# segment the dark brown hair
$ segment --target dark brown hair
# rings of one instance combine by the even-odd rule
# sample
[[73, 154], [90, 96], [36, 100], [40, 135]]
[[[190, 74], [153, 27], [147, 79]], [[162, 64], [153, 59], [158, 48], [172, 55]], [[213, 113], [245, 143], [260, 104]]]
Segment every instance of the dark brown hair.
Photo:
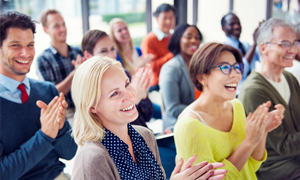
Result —
[[86, 51], [89, 52], [92, 56], [93, 54], [93, 50], [95, 46], [99, 39], [103, 38], [104, 37], [108, 36], [106, 32], [99, 30], [88, 30], [84, 35], [81, 44], [81, 49], [83, 54], [85, 50]]
[[45, 11], [41, 14], [40, 20], [42, 24], [42, 26], [47, 27], [47, 16], [50, 14], [60, 14], [60, 12], [54, 9], [50, 9]]
[[219, 43], [211, 42], [213, 43], [206, 43], [195, 52], [191, 59], [189, 67], [189, 71], [191, 79], [194, 85], [198, 90], [202, 92], [203, 88], [202, 84], [199, 81], [201, 78], [203, 74], [209, 74], [212, 67], [217, 64], [219, 58], [222, 52], [227, 51], [231, 52], [234, 56], [237, 62], [241, 62], [242, 64], [242, 57], [240, 51], [228, 45], [226, 45]]
[[7, 30], [10, 28], [18, 28], [24, 30], [31, 29], [33, 34], [36, 32], [36, 24], [35, 26], [36, 21], [32, 20], [31, 17], [26, 15], [22, 13], [16, 12], [8, 12], [4, 14], [0, 14], [0, 45], [1, 47], [3, 42], [7, 37]]

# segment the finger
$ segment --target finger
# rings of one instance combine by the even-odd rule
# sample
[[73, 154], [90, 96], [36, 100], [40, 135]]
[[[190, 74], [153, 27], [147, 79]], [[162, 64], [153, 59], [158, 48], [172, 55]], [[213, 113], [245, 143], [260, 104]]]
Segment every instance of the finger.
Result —
[[266, 107], [269, 108], [270, 108], [271, 104], [271, 101], [267, 101], [266, 103]]
[[227, 176], [224, 174], [220, 174], [222, 175], [211, 176], [213, 177], [208, 178], [208, 180], [220, 180], [225, 178]]
[[45, 111], [47, 108], [47, 104], [40, 100], [39, 99], [36, 103], [37, 106]]
[[46, 110], [45, 112], [47, 115], [52, 108], [55, 103], [57, 103], [58, 99], [58, 96], [55, 96], [52, 100], [48, 105]]
[[52, 109], [48, 108], [50, 109], [49, 114], [50, 115], [48, 120], [53, 121], [54, 125], [56, 122], [56, 120], [58, 116], [59, 102], [57, 101], [58, 102], [54, 104], [51, 108]]
[[62, 106], [63, 107], [66, 109], [68, 108], [68, 104], [65, 99], [64, 102], [63, 100], [61, 104]]
[[65, 101], [65, 97], [63, 93], [61, 92], [60, 95], [60, 97], [61, 103], [64, 99]]
[[226, 174], [228, 171], [224, 169], [216, 169], [218, 170], [214, 170], [214, 175], [213, 176], [221, 175], [222, 174]]
[[192, 166], [195, 161], [196, 161], [197, 157], [197, 155], [194, 155], [194, 156], [188, 159], [182, 168], [182, 171], [184, 171]]
[[179, 173], [181, 168], [183, 164], [183, 159], [181, 158], [180, 160], [176, 165], [171, 175], [172, 176]]
[[210, 163], [213, 165], [213, 169], [223, 167], [226, 165], [223, 163]]

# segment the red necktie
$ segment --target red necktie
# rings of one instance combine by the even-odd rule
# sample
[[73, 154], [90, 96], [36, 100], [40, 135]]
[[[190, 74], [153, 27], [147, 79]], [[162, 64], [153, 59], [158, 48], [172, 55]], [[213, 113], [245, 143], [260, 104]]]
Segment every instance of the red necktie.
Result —
[[20, 84], [17, 88], [21, 91], [21, 96], [22, 104], [23, 104], [27, 101], [29, 97], [26, 91], [25, 86], [24, 84]]

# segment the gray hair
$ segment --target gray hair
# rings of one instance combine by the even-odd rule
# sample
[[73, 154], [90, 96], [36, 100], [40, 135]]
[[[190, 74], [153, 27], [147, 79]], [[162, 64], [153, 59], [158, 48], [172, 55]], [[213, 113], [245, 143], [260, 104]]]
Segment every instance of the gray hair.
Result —
[[[259, 47], [261, 43], [264, 43], [269, 42], [274, 38], [273, 33], [274, 28], [276, 27], [293, 28], [288, 23], [283, 20], [274, 18], [271, 18], [266, 21], [262, 23], [258, 30], [257, 37], [257, 46]], [[258, 47], [260, 56], [262, 55], [260, 49]]]

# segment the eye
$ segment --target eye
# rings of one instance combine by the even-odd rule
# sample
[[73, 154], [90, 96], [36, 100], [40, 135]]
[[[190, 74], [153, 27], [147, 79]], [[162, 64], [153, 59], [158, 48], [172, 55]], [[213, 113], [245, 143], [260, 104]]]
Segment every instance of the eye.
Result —
[[130, 84], [130, 82], [127, 82], [125, 85], [125, 87], [128, 87]]
[[108, 50], [104, 49], [106, 50], [102, 50], [101, 53], [102, 54], [107, 54], [108, 52]]
[[227, 70], [225, 69], [230, 69], [230, 66], [227, 64], [223, 64], [222, 66], [221, 64], [221, 69]]
[[12, 47], [20, 47], [20, 45], [18, 44], [13, 44]]
[[113, 93], [110, 97], [114, 97], [114, 96], [118, 95], [118, 92], [117, 91]]
[[111, 51], [115, 51], [115, 47], [113, 47], [112, 46]]
[[29, 44], [28, 47], [34, 47], [34, 44]]

